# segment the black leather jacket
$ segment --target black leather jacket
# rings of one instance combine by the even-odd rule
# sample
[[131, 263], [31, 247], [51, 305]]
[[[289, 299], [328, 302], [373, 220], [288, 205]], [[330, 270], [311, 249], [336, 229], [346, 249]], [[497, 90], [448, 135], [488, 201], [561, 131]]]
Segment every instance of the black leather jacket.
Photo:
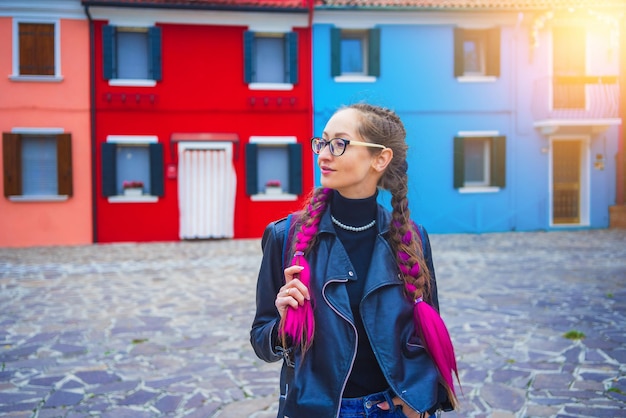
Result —
[[[251, 343], [257, 356], [264, 361], [273, 362], [288, 356], [296, 366], [291, 368], [285, 361], [282, 367], [279, 417], [304, 418], [338, 417], [341, 398], [356, 355], [357, 335], [345, 283], [354, 279], [351, 262], [336, 236], [328, 209], [320, 221], [316, 250], [306, 256], [312, 270], [311, 289], [314, 306], [316, 329], [312, 346], [303, 357], [296, 347], [292, 356], [282, 351], [277, 340], [277, 330], [280, 317], [274, 304], [276, 296], [284, 282], [283, 267], [283, 245], [286, 221], [282, 220], [268, 224], [262, 239], [263, 256], [257, 286], [257, 308], [251, 331]], [[413, 304], [403, 295], [403, 283], [399, 278], [399, 270], [386, 237], [391, 213], [379, 205], [377, 222], [378, 232], [361, 302], [361, 315], [374, 352], [391, 389], [413, 409], [422, 412], [437, 407], [450, 410], [445, 391], [439, 383], [437, 370], [415, 333], [413, 319]], [[432, 302], [438, 311], [438, 303], [435, 277], [428, 234], [420, 227], [424, 242], [423, 248], [432, 279]]]

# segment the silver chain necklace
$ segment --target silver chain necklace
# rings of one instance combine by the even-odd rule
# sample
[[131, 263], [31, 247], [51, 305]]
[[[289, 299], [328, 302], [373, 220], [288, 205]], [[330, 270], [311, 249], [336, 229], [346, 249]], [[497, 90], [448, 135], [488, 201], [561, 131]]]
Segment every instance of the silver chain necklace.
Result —
[[336, 225], [345, 230], [351, 231], [354, 232], [359, 232], [364, 231], [374, 226], [377, 220], [373, 220], [369, 223], [363, 226], [359, 227], [357, 227], [346, 225], [337, 220], [332, 214], [331, 216], [332, 222]]

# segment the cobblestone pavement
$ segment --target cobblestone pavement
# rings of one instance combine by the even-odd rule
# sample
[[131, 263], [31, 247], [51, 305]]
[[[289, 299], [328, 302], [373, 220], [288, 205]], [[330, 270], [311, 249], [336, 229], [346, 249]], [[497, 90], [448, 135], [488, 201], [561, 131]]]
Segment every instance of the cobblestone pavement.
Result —
[[[0, 249], [0, 417], [173, 417], [268, 418], [276, 415], [279, 364], [266, 364], [256, 358], [248, 341], [254, 306], [256, 275], [261, 256], [259, 240], [223, 240], [214, 241]], [[626, 417], [626, 230], [587, 230], [583, 231], [431, 236], [443, 315], [455, 342], [462, 384], [461, 409], [443, 417]], [[566, 334], [583, 333], [585, 339], [567, 339]]]

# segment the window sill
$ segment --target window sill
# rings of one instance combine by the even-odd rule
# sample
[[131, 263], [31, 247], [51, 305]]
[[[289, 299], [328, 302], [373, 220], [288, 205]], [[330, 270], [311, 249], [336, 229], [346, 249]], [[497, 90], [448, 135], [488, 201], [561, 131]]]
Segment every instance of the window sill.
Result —
[[371, 83], [376, 82], [377, 78], [377, 77], [372, 76], [360, 75], [341, 75], [339, 76], [335, 76], [334, 79], [335, 83], [336, 82], [355, 83], [360, 82], [367, 83]]
[[129, 196], [120, 195], [116, 196], [108, 196], [108, 203], [154, 203], [158, 202], [158, 196], [147, 195], [137, 196]]
[[67, 195], [17, 195], [13, 196], [9, 196], [8, 199], [13, 202], [56, 202], [67, 201], [70, 197]]
[[501, 189], [500, 187], [480, 186], [470, 186], [468, 187], [463, 187], [458, 189], [459, 193], [469, 194], [470, 193], [495, 193], [500, 191]]
[[62, 82], [64, 78], [61, 76], [34, 75], [12, 75], [8, 77], [11, 81], [22, 82]]
[[293, 90], [294, 85], [289, 83], [249, 83], [248, 86], [250, 90], [277, 90], [284, 91]]
[[264, 193], [260, 194], [251, 195], [250, 197], [252, 201], [293, 201], [297, 200], [297, 195], [285, 193], [281, 194], [267, 194]]
[[132, 79], [111, 79], [108, 84], [111, 86], [137, 87], [152, 87], [156, 86], [156, 80]]
[[468, 76], [463, 76], [457, 77], [457, 81], [461, 83], [485, 83], [489, 82], [489, 83], [497, 81], [497, 77], [493, 76], [485, 76], [477, 75], [473, 76], [467, 75]]

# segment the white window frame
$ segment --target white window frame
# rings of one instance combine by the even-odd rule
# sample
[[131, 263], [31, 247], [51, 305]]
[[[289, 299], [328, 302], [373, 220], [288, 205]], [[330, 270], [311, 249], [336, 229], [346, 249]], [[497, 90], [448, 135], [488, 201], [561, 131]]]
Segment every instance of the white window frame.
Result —
[[[152, 87], [156, 86], [157, 81], [148, 78], [144, 79], [136, 78], [113, 78], [109, 80], [109, 86], [128, 87]], [[149, 25], [143, 24], [118, 24], [111, 22], [108, 24], [115, 26], [115, 32], [134, 32], [145, 31], [148, 37], [147, 33], [154, 24]], [[115, 54], [118, 54], [117, 45], [115, 47]], [[151, 59], [150, 55], [150, 51], [147, 51], [149, 60]]]
[[[484, 171], [486, 182], [470, 182], [464, 181], [464, 186], [458, 189], [458, 193], [495, 193], [499, 191], [501, 187], [489, 186], [491, 179], [490, 167], [491, 147], [489, 141], [484, 141], [486, 150], [485, 152]], [[464, 138], [464, 141], [494, 137], [500, 135], [499, 131], [459, 131], [457, 136]]]
[[[281, 146], [285, 146], [289, 144], [297, 143], [297, 137], [293, 136], [251, 136], [248, 142], [264, 146], [269, 146], [274, 145]], [[275, 195], [263, 193], [259, 193], [250, 196], [251, 201], [293, 201], [297, 200], [297, 195], [289, 193], [275, 194]]]
[[[13, 81], [58, 82], [64, 81], [61, 73], [61, 57], [60, 34], [60, 23], [59, 19], [34, 18], [23, 18], [17, 17], [13, 19], [12, 34], [12, 75], [8, 78]], [[55, 71], [55, 75], [21, 75], [19, 71], [20, 56], [19, 55], [19, 23], [40, 24], [54, 24], [54, 51]]]
[[[52, 202], [67, 201], [70, 197], [66, 195], [19, 195], [15, 196], [11, 196], [7, 199], [14, 202]], [[11, 133], [25, 135], [57, 135], [65, 133], [64, 128], [52, 127], [31, 128], [23, 127], [11, 128]]]
[[[255, 37], [276, 37], [280, 36], [284, 38], [289, 33], [293, 31], [293, 28], [289, 27], [281, 28], [274, 28], [255, 26], [250, 25], [248, 29], [253, 32]], [[258, 90], [281, 91], [290, 91], [294, 89], [294, 84], [286, 82], [280, 83], [250, 82], [248, 85], [249, 90]], [[283, 65], [287, 65], [287, 60], [289, 60], [289, 51], [285, 50], [284, 53], [284, 60]]]
[[[147, 146], [152, 143], [158, 143], [158, 137], [150, 135], [109, 135], [106, 139], [106, 143], [114, 143], [124, 145]], [[116, 196], [110, 196], [107, 198], [109, 203], [153, 203], [158, 202], [158, 196], [147, 195], [133, 196], [118, 195]]]

